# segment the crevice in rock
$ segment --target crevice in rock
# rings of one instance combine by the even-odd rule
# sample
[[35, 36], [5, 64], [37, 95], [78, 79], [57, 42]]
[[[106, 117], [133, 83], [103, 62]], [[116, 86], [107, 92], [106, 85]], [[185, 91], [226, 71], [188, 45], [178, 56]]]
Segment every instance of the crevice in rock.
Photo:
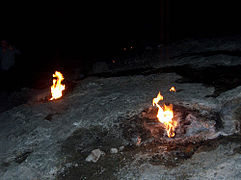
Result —
[[33, 152], [31, 151], [26, 151], [20, 154], [21, 155], [16, 156], [15, 161], [16, 163], [20, 164], [26, 160], [28, 156]]

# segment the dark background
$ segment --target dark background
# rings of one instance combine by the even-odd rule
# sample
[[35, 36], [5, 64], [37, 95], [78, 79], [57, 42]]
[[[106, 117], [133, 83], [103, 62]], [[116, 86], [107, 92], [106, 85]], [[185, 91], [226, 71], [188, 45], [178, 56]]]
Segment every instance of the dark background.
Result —
[[66, 2], [66, 3], [47, 4], [42, 3], [28, 4], [25, 6], [9, 5], [1, 9], [1, 31], [1, 39], [8, 39], [15, 43], [17, 47], [30, 54], [32, 54], [36, 57], [47, 56], [55, 56], [57, 51], [64, 54], [75, 56], [97, 56], [103, 54], [105, 55], [112, 52], [118, 47], [123, 47], [131, 40], [159, 40], [162, 42], [169, 42], [188, 37], [226, 35], [239, 32], [241, 28], [241, 24], [239, 21], [241, 11], [239, 10], [240, 6], [236, 1], [213, 1], [197, 0], [193, 1], [189, 0], [174, 0], [136, 1], [125, 2], [116, 0], [112, 2], [84, 1], [77, 3]]
[[[73, 62], [80, 61], [79, 66], [89, 64], [99, 58], [107, 57], [117, 55], [123, 47], [134, 42], [135, 46], [139, 48], [145, 47], [147, 42], [153, 41], [165, 44], [189, 37], [200, 37], [225, 36], [239, 33], [241, 29], [241, 24], [239, 21], [241, 12], [240, 7], [237, 1], [233, 1], [177, 0], [167, 0], [131, 1], [127, 2], [118, 0], [110, 2], [106, 1], [91, 1], [69, 2], [52, 4], [46, 3], [12, 4], [1, 7], [1, 39], [7, 39], [18, 48], [22, 53], [18, 58], [18, 68], [22, 69], [23, 73], [54, 70], [61, 67], [68, 66]], [[83, 70], [86, 74], [88, 70]]]

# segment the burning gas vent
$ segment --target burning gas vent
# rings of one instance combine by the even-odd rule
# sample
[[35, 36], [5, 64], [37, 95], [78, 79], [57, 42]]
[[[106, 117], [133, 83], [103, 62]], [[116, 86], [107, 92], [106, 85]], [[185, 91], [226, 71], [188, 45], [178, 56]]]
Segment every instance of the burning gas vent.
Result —
[[58, 99], [62, 97], [62, 91], [65, 90], [65, 85], [61, 84], [61, 83], [64, 79], [63, 75], [58, 71], [56, 71], [54, 75], [53, 73], [54, 80], [53, 78], [53, 85], [51, 86], [51, 90], [52, 98], [49, 100], [53, 100]]

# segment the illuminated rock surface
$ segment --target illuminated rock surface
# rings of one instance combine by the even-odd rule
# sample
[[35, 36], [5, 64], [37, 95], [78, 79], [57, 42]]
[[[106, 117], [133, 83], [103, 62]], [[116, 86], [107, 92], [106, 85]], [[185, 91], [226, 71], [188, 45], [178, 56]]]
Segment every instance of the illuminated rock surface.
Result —
[[[217, 60], [219, 65], [226, 65], [220, 69], [233, 72], [239, 78], [238, 69], [240, 62], [239, 58], [227, 56], [218, 56], [200, 57], [196, 58], [199, 69], [192, 69], [188, 75], [189, 70], [183, 65], [188, 63], [195, 67], [190, 57], [183, 57], [180, 61], [168, 62], [169, 68], [164, 71], [156, 69], [143, 75], [139, 75], [104, 78], [90, 77], [78, 82], [72, 90], [65, 94], [63, 98], [56, 101], [40, 101], [34, 100], [37, 93], [30, 93], [32, 100], [0, 113], [0, 179], [8, 180], [16, 179], [20, 180], [45, 179], [139, 179], [183, 179], [187, 178], [192, 179], [241, 179], [241, 138], [240, 134], [241, 106], [241, 85], [239, 81], [230, 81], [229, 76], [218, 76], [212, 85], [209, 80], [207, 72], [218, 71], [218, 67], [211, 67]], [[163, 140], [171, 142], [169, 144], [160, 142], [154, 143], [153, 138], [146, 139], [145, 143], [137, 145], [139, 134], [131, 134], [130, 138], [137, 138], [136, 143], [127, 138], [129, 134], [125, 132], [125, 123], [132, 124], [128, 120], [138, 116], [152, 105], [152, 100], [160, 90], [164, 96], [164, 101], [194, 112], [196, 111], [208, 120], [216, 123], [215, 132], [208, 137], [202, 136], [202, 141], [180, 144], [167, 138], [163, 136]], [[84, 161], [91, 151], [99, 148], [106, 154], [95, 163]], [[113, 147], [120, 147], [124, 146], [123, 151], [112, 154], [109, 150]], [[214, 112], [219, 115], [219, 119], [211, 119], [209, 115]], [[172, 85], [176, 87], [177, 93], [170, 93], [169, 90]], [[188, 132], [190, 136], [198, 132], [194, 130]], [[221, 78], [226, 79], [225, 83], [217, 81]], [[133, 133], [137, 125], [133, 122]], [[201, 50], [205, 51], [213, 47], [207, 47]], [[176, 68], [177, 65], [184, 69]], [[221, 45], [218, 49], [224, 49]], [[206, 71], [206, 68], [214, 68]]]

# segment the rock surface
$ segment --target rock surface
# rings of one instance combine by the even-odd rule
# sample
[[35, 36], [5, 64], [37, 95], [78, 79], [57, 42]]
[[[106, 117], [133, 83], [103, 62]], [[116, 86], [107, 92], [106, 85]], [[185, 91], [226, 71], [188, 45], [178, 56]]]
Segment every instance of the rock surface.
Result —
[[105, 153], [99, 149], [94, 149], [96, 150], [92, 150], [91, 153], [86, 159], [87, 162], [92, 162], [96, 163], [99, 159], [101, 156], [105, 155]]
[[111, 148], [110, 151], [113, 155], [114, 154], [118, 153], [118, 149], [116, 148]]
[[[171, 72], [156, 71], [151, 73], [128, 76], [102, 78], [94, 77], [89, 77], [77, 82], [73, 90], [57, 101], [40, 101], [33, 97], [34, 101], [26, 101], [25, 103], [4, 111], [0, 115], [0, 178], [6, 180], [51, 179], [155, 179], [241, 179], [241, 147], [241, 138], [240, 134], [241, 108], [241, 87], [239, 83], [235, 84], [231, 89], [225, 87], [218, 93], [213, 96], [216, 91], [216, 84], [205, 84], [201, 82], [189, 81], [176, 72]], [[136, 134], [132, 135], [141, 141], [138, 145], [134, 145], [124, 136], [123, 121], [135, 116], [142, 114], [143, 110], [147, 109], [152, 106], [152, 100], [160, 90], [164, 98], [164, 102], [169, 103], [196, 111], [205, 116], [213, 112], [219, 114], [221, 120], [214, 136], [209, 138], [201, 144], [189, 143], [179, 147], [163, 145], [159, 147], [152, 144], [146, 147], [141, 143], [143, 139]], [[230, 66], [241, 64], [239, 58], [227, 55], [213, 55], [208, 57], [197, 54], [187, 54], [191, 52], [196, 53], [203, 51], [226, 50], [235, 50], [236, 44], [241, 45], [234, 38], [229, 45], [223, 40], [217, 41], [211, 45], [209, 40], [200, 42], [192, 40], [173, 45], [170, 50], [177, 49], [171, 60], [166, 62], [159, 62], [158, 67], [179, 66], [185, 71], [184, 63], [196, 68], [194, 72], [201, 67], [209, 67], [215, 64]], [[122, 147], [119, 153], [113, 154], [109, 151], [113, 147]], [[170, 93], [169, 89], [173, 86], [177, 87], [177, 93]], [[101, 161], [97, 159], [103, 155], [102, 151], [107, 152]], [[85, 162], [87, 156], [87, 161], [92, 161], [96, 163]], [[204, 124], [201, 124], [201, 128], [205, 129]], [[158, 61], [159, 57], [152, 55]], [[191, 47], [186, 49], [180, 50], [184, 47]], [[195, 56], [195, 61], [191, 58]], [[176, 150], [183, 149], [183, 151]]]

